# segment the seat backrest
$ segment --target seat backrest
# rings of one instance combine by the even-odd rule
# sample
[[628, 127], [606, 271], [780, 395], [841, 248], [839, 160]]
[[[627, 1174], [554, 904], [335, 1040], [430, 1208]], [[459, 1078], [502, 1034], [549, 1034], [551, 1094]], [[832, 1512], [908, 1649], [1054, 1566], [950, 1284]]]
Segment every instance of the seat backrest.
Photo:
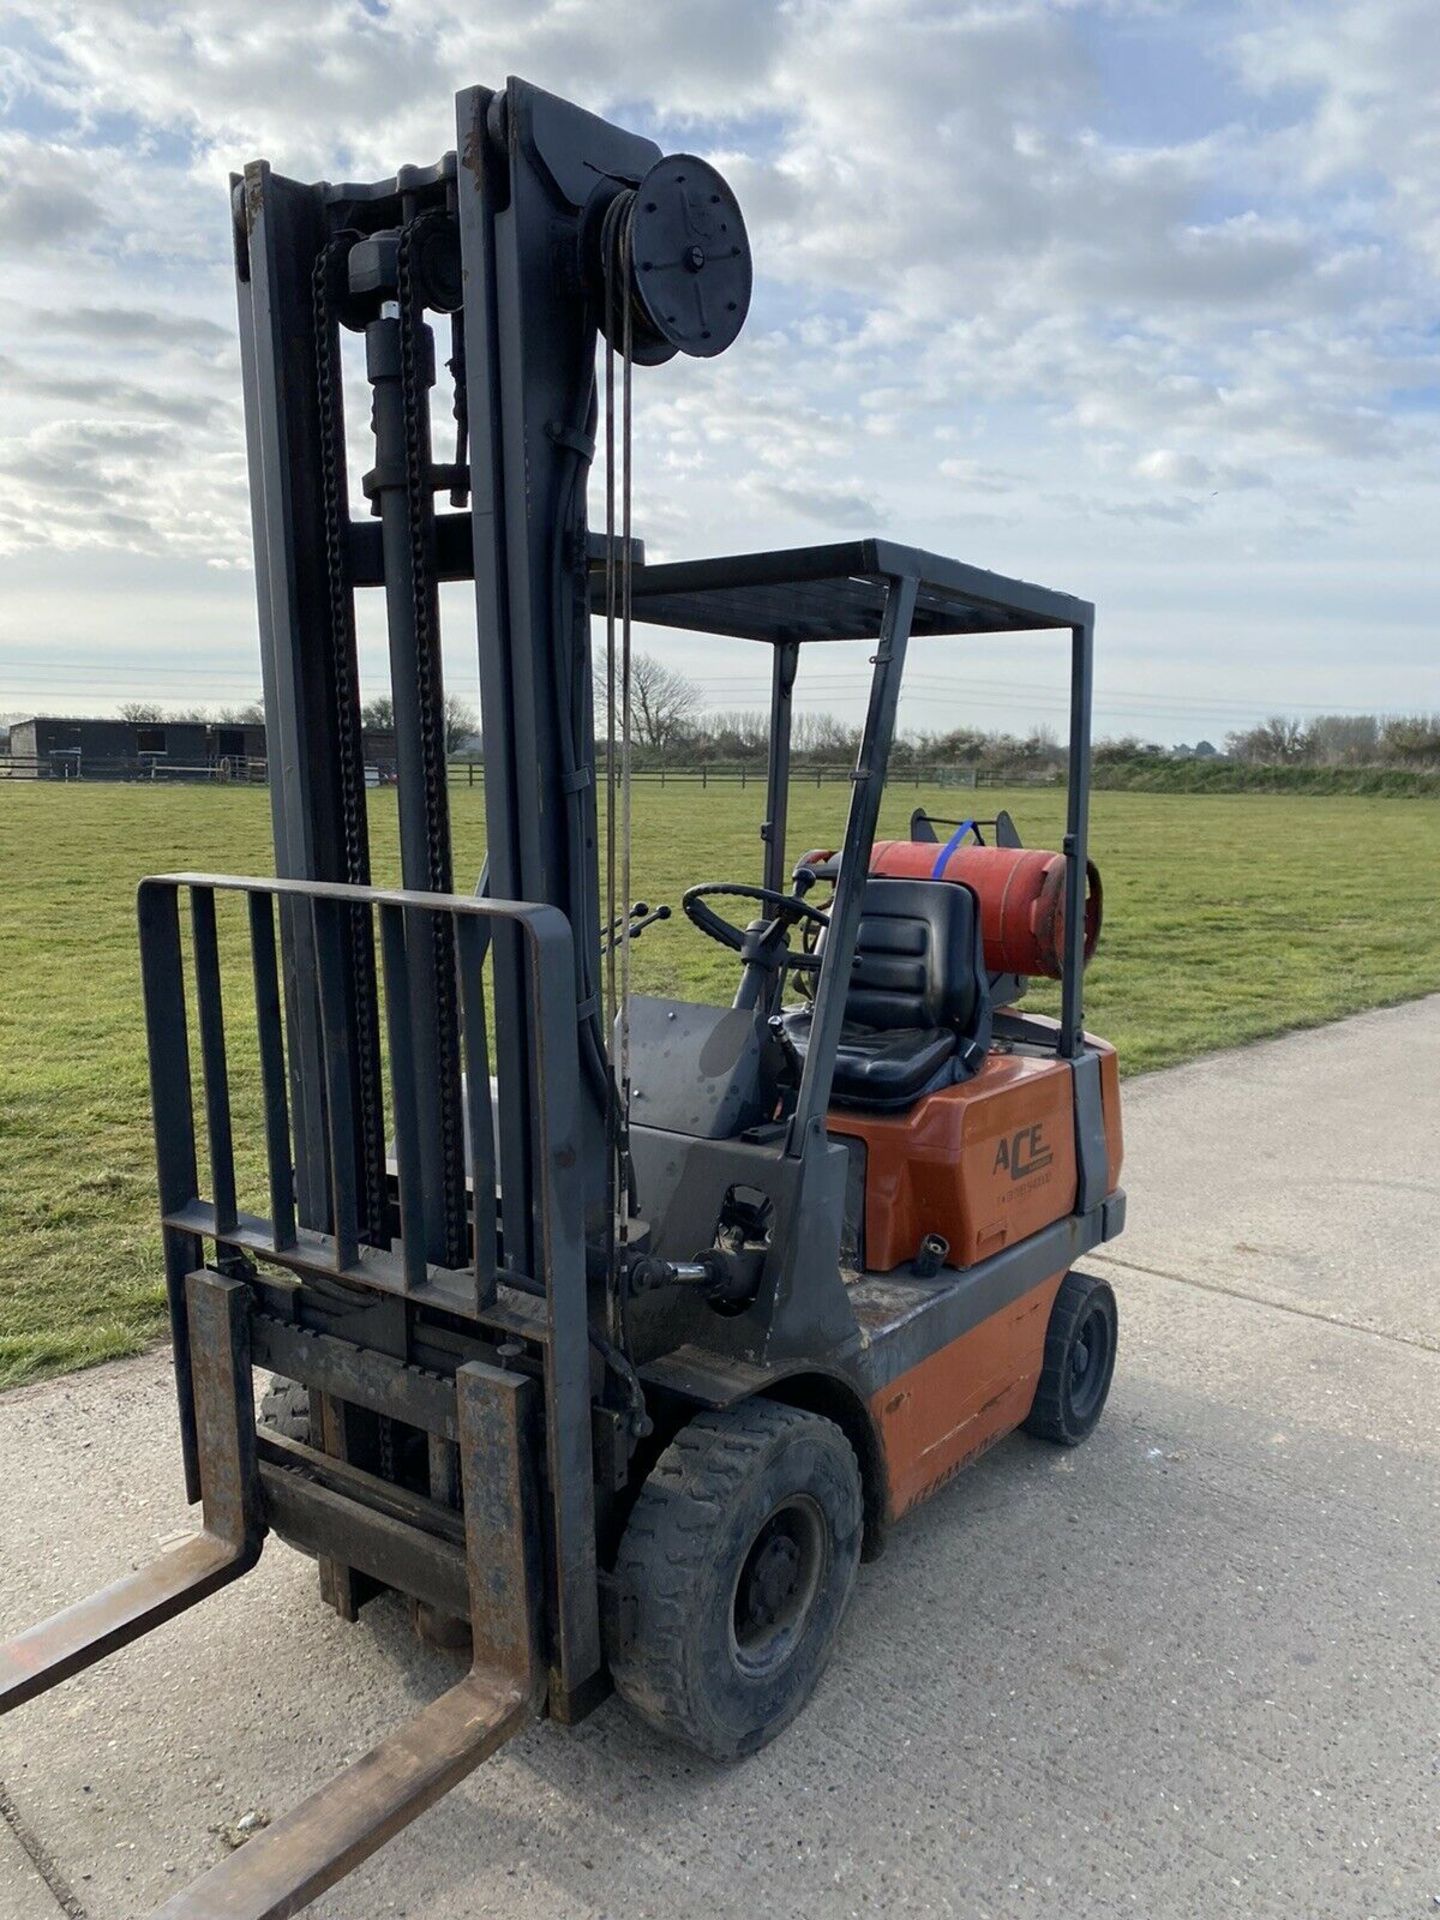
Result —
[[905, 1028], [950, 1028], [964, 1036], [975, 1032], [987, 1008], [988, 996], [977, 898], [968, 886], [948, 881], [870, 877], [865, 884], [855, 959], [846, 1002], [846, 1020], [883, 1031]]

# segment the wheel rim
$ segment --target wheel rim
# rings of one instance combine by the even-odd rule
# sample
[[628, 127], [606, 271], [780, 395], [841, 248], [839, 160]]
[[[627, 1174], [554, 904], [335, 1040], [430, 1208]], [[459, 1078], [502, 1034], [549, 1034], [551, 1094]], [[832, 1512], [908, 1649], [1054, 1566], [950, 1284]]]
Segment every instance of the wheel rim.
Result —
[[1094, 1414], [1102, 1399], [1108, 1379], [1112, 1346], [1110, 1320], [1099, 1303], [1091, 1306], [1075, 1332], [1069, 1355], [1068, 1394], [1072, 1416], [1081, 1423]]
[[828, 1548], [825, 1519], [819, 1505], [807, 1495], [796, 1495], [776, 1507], [757, 1530], [737, 1576], [731, 1606], [731, 1652], [737, 1666], [748, 1675], [765, 1675], [783, 1664], [801, 1639], [822, 1579]]

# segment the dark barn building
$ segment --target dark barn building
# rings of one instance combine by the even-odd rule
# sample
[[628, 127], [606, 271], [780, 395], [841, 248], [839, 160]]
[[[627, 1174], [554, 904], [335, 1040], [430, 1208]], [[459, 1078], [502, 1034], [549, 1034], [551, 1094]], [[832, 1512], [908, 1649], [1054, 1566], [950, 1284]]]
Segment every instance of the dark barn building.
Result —
[[[263, 723], [170, 719], [144, 721], [104, 718], [40, 716], [11, 724], [8, 735], [12, 777], [65, 779], [210, 778], [263, 778], [266, 761], [266, 737]], [[363, 735], [363, 757], [381, 782], [394, 776], [394, 736], [392, 730], [366, 729]]]
[[23, 769], [40, 778], [133, 778], [154, 775], [209, 777], [226, 769], [242, 775], [251, 764], [265, 762], [265, 731], [263, 725], [214, 723], [196, 720], [135, 721], [104, 718], [38, 716], [12, 725], [9, 734], [15, 772]]

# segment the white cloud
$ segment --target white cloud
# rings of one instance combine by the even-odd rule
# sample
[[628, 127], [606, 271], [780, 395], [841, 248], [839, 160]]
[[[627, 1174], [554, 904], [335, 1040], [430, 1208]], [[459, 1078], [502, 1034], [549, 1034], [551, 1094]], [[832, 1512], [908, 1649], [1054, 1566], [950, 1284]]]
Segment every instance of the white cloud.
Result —
[[221, 566], [244, 563], [248, 547], [242, 456], [238, 448], [202, 483], [185, 457], [186, 438], [177, 425], [152, 418], [110, 419], [61, 417], [0, 441], [0, 544], [15, 550], [49, 545], [65, 553], [92, 547], [193, 556]]
[[[638, 381], [639, 513], [653, 552], [772, 545], [880, 525], [934, 546], [985, 542], [971, 557], [1091, 593], [1108, 584], [1121, 609], [1163, 542], [1176, 605], [1206, 592], [1216, 562], [1258, 570], [1283, 553], [1334, 553], [1336, 526], [1349, 523], [1402, 565], [1425, 547], [1434, 503], [1437, 275], [1440, 271], [1440, 45], [1429, 0], [1227, 0], [1176, 8], [1123, 0], [721, 0], [531, 0], [492, 15], [455, 0], [375, 12], [357, 0], [260, 0], [239, 12], [214, 0], [10, 0], [25, 33], [0, 69], [13, 128], [0, 136], [0, 228], [9, 270], [0, 321], [7, 409], [0, 547], [127, 550], [232, 565], [247, 544], [224, 182], [228, 169], [261, 152], [298, 177], [371, 177], [448, 146], [455, 86], [516, 71], [620, 119], [649, 116], [667, 140], [709, 152], [734, 180], [753, 233], [760, 277], [751, 328], [723, 362], [681, 365]], [[1186, 133], [1138, 133], [1126, 73], [1095, 59], [1096, 43], [1123, 27], [1127, 35], [1188, 36], [1214, 108], [1201, 118], [1177, 95]]]
[[1136, 462], [1135, 471], [1138, 476], [1166, 484], [1192, 487], [1202, 485], [1209, 478], [1210, 470], [1205, 463], [1193, 455], [1182, 454], [1170, 448], [1159, 448], [1143, 456]]
[[34, 253], [47, 254], [97, 230], [103, 223], [93, 175], [80, 152], [58, 143], [36, 141], [0, 134], [0, 241], [9, 259]]

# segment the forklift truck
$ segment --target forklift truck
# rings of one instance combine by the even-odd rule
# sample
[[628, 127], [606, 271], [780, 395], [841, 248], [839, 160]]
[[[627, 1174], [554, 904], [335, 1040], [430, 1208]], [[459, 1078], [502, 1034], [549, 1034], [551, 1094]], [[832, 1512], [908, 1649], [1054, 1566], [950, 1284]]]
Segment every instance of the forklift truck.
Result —
[[[536, 1716], [575, 1723], [614, 1689], [654, 1727], [723, 1759], [754, 1751], [800, 1711], [825, 1664], [861, 1559], [879, 1553], [889, 1526], [1016, 1426], [1073, 1445], [1100, 1418], [1116, 1353], [1114, 1297], [1074, 1263], [1124, 1225], [1116, 1055], [1082, 1028], [1082, 969], [1100, 929], [1100, 887], [1086, 854], [1093, 609], [1086, 602], [884, 540], [650, 565], [628, 522], [631, 371], [726, 350], [746, 318], [752, 267], [741, 209], [721, 176], [517, 80], [459, 95], [455, 153], [377, 183], [301, 184], [254, 163], [232, 187], [276, 877], [167, 874], [139, 887], [141, 956], [183, 1472], [204, 1523], [192, 1541], [0, 1648], [0, 1707], [13, 1708], [246, 1573], [271, 1533], [315, 1556], [323, 1598], [349, 1620], [377, 1592], [406, 1595], [423, 1632], [470, 1646], [467, 1676], [338, 1778], [164, 1905], [167, 1917], [295, 1913]], [[630, 994], [629, 944], [658, 915], [628, 906], [629, 653], [632, 623], [749, 639], [770, 650], [773, 695], [758, 881], [698, 878], [681, 903], [692, 927], [734, 953], [737, 986], [728, 1008]], [[1067, 829], [1058, 853], [1023, 849], [1012, 823], [912, 821], [908, 841], [875, 841], [909, 639], [1066, 630], [1072, 663]], [[792, 863], [786, 849], [792, 696], [802, 647], [841, 639], [873, 645], [870, 700], [840, 844]], [[474, 582], [483, 718], [488, 869], [476, 894], [456, 891], [448, 817], [438, 587]], [[401, 888], [372, 885], [355, 636], [355, 595], [384, 594], [395, 714]], [[350, 474], [342, 363], [363, 347], [375, 463]], [[455, 457], [435, 457], [436, 324], [448, 324]], [[588, 531], [586, 491], [601, 415], [597, 345], [605, 368], [606, 531]], [[610, 690], [603, 756], [595, 740], [591, 618], [603, 619]], [[1031, 977], [1059, 978], [1058, 1020], [1020, 1010]], [[257, 1422], [252, 1370], [277, 1376]], [[609, 788], [602, 859], [597, 780]]]

